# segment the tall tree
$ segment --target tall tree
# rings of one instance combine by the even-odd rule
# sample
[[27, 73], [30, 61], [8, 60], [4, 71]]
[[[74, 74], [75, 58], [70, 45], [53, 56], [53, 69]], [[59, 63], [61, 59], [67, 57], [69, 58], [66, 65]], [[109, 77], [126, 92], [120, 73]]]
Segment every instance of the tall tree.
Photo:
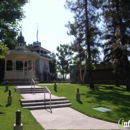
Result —
[[9, 39], [11, 40], [17, 36], [17, 33], [19, 29], [19, 21], [23, 20], [21, 19], [24, 18], [23, 9], [22, 10], [23, 4], [24, 6], [23, 0], [19, 1], [11, 0], [6, 1], [6, 0], [4, 2], [0, 3], [1, 12], [0, 13], [0, 17], [1, 21], [0, 22], [0, 40], [4, 40]]
[[[19, 23], [24, 17], [23, 9], [22, 8], [26, 2], [26, 0], [4, 0], [0, 1], [0, 41], [1, 41], [10, 49], [14, 49], [14, 46], [16, 42], [16, 37], [20, 28]], [[4, 59], [0, 60], [0, 72], [3, 73], [4, 73], [4, 65], [3, 67], [4, 60], [2, 60]], [[4, 53], [3, 52], [3, 47], [5, 47], [2, 43], [0, 47], [0, 52]], [[0, 81], [2, 81], [4, 77], [4, 74], [0, 75]]]
[[130, 10], [129, 5], [130, 7], [130, 1], [128, 0], [122, 1], [124, 0], [105, 0], [101, 2], [103, 2], [102, 11], [103, 9], [103, 14], [106, 25], [105, 38], [107, 39], [107, 43], [105, 43], [106, 47], [106, 52], [105, 56], [109, 59], [112, 59], [118, 62], [114, 62], [117, 64], [118, 63], [122, 64], [122, 67], [125, 68], [126, 76], [126, 90], [129, 91], [130, 91], [130, 67], [128, 57], [129, 59], [130, 54], [129, 50], [130, 44], [130, 20], [129, 18], [130, 14]]
[[64, 80], [66, 76], [69, 72], [69, 66], [71, 63], [71, 57], [73, 54], [71, 50], [69, 48], [67, 44], [59, 44], [61, 45], [57, 47], [57, 54], [56, 52], [57, 59], [57, 68], [58, 72], [60, 72], [63, 76], [63, 80]]
[[5, 63], [3, 59], [5, 56], [5, 54], [8, 49], [6, 45], [4, 43], [0, 42], [0, 82], [2, 82], [4, 77], [4, 72], [5, 68], [4, 70]]
[[[66, 9], [68, 9], [72, 12], [74, 13], [74, 23], [72, 24], [69, 22], [67, 26], [70, 30], [70, 31], [69, 35], [73, 35], [75, 36], [75, 40], [74, 40], [73, 44], [77, 44], [75, 45], [78, 46], [77, 51], [79, 54], [79, 59], [85, 60], [85, 64], [88, 64], [87, 62], [89, 62], [88, 73], [89, 75], [89, 84], [90, 88], [95, 88], [93, 83], [92, 72], [92, 56], [91, 54], [93, 49], [99, 45], [98, 41], [97, 40], [98, 34], [100, 34], [100, 33], [97, 27], [98, 15], [98, 10], [97, 12], [98, 7], [96, 5], [97, 1], [93, 0], [76, 0], [74, 1], [66, 0], [66, 6], [65, 4]], [[81, 52], [81, 47], [82, 49], [82, 53]], [[82, 63], [81, 60], [80, 63]], [[82, 55], [81, 57], [81, 53]], [[87, 65], [86, 66], [87, 68]]]

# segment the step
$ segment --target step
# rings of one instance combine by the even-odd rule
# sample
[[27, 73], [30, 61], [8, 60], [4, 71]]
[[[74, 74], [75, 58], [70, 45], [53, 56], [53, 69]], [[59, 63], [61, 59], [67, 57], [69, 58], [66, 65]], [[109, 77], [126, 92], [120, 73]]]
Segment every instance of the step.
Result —
[[[34, 87], [22, 87], [24, 88], [20, 87], [16, 87], [15, 89], [33, 89]], [[37, 89], [47, 89], [44, 87], [35, 87], [36, 90]]]
[[45, 89], [21, 89], [17, 90], [14, 90], [18, 92], [19, 91], [30, 91], [34, 90], [41, 91], [48, 91]]
[[[46, 100], [42, 99], [38, 99], [34, 100], [30, 99], [20, 99], [21, 104], [22, 103], [35, 102], [40, 102], [49, 101], [50, 99], [44, 99]], [[51, 101], [57, 101], [58, 99], [58, 101], [63, 100], [67, 100], [66, 97], [57, 97], [59, 98], [55, 98], [51, 99], [52, 100]]]
[[18, 92], [22, 94], [23, 93], [33, 93], [31, 92], [40, 93], [45, 93], [43, 92], [48, 93], [48, 90], [45, 88], [34, 88], [36, 89], [32, 88], [15, 88], [15, 92]]
[[[22, 105], [23, 107], [28, 106], [33, 106], [46, 105], [50, 105], [50, 101], [46, 101], [48, 102], [36, 102], [22, 103]], [[63, 100], [59, 101], [51, 101], [51, 104], [61, 104], [70, 103], [69, 100]]]
[[[43, 109], [50, 109], [50, 105], [42, 105], [38, 106], [34, 106], [22, 107], [30, 110]], [[70, 107], [71, 105], [71, 103], [67, 103], [65, 104], [53, 104], [52, 103], [51, 108], [57, 108], [66, 107]]]
[[[17, 87], [14, 89], [33, 89], [34, 87]], [[36, 90], [37, 89], [47, 89], [44, 87], [35, 87]]]
[[[29, 99], [20, 99], [20, 103], [22, 106], [24, 108], [32, 110], [39, 109], [46, 109], [50, 108], [50, 99], [48, 98], [46, 99], [33, 99], [35, 100]], [[53, 108], [66, 107], [70, 107], [71, 105], [70, 101], [68, 100], [64, 97], [56, 97], [52, 99], [51, 100], [51, 107]], [[32, 92], [39, 93], [43, 93], [41, 92], [45, 93], [43, 92], [47, 93], [46, 92], [48, 93], [48, 89], [44, 88], [34, 88], [36, 89], [32, 88], [15, 88], [15, 91], [21, 93], [21, 94], [24, 93], [24, 94], [29, 93], [34, 93]]]
[[35, 90], [33, 89], [38, 90], [48, 90], [45, 88], [15, 88], [15, 91], [19, 91], [28, 90]]
[[20, 90], [15, 92], [35, 92], [33, 91], [38, 92], [49, 92], [46, 90]]
[[[40, 93], [44, 93], [44, 92], [40, 91], [34, 91], [36, 92], [31, 91], [25, 92], [27, 91], [23, 92], [18, 92], [21, 94], [27, 94]], [[45, 94], [46, 93], [47, 93], [46, 91]]]
[[[18, 93], [23, 94], [36, 93], [45, 93], [41, 91], [34, 91], [36, 92], [32, 91], [23, 91]], [[48, 93], [48, 92], [44, 92], [46, 93]]]

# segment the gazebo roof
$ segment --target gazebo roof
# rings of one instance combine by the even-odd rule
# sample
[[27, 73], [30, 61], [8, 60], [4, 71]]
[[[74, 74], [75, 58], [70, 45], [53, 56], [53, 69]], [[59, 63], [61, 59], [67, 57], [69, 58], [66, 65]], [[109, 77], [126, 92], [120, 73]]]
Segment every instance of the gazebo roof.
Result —
[[25, 51], [13, 50], [9, 50], [8, 52], [7, 50], [6, 56], [11, 56], [9, 57], [13, 56], [18, 57], [23, 59], [24, 58], [28, 57], [28, 56], [33, 58], [34, 59], [39, 59], [40, 58], [39, 54], [38, 54], [35, 52]]

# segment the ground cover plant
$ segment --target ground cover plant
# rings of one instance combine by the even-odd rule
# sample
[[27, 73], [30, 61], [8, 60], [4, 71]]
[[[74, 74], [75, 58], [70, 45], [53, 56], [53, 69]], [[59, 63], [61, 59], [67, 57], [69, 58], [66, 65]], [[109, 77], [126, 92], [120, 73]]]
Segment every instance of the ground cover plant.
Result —
[[12, 95], [12, 105], [7, 105], [8, 90], [6, 93], [5, 88], [5, 86], [0, 86], [0, 130], [12, 130], [13, 128], [13, 123], [14, 125], [16, 121], [15, 116], [16, 118], [16, 114], [15, 114], [17, 110], [21, 110], [22, 114], [21, 121], [23, 125], [23, 129], [26, 130], [43, 130], [43, 128], [42, 128], [31, 114], [29, 110], [27, 109], [23, 109], [20, 104], [19, 101], [19, 99], [22, 99], [21, 95], [18, 93], [14, 91], [14, 87], [16, 86], [10, 86], [9, 89], [11, 89]]
[[[125, 122], [126, 121], [130, 120], [130, 92], [125, 91], [125, 86], [117, 87], [116, 87], [113, 85], [99, 85], [101, 84], [96, 85], [96, 90], [88, 88], [88, 85], [72, 84], [57, 84], [57, 92], [54, 91], [54, 85], [46, 85], [47, 86], [54, 95], [67, 97], [68, 101], [69, 99], [72, 104], [71, 107], [89, 116], [97, 118], [108, 121], [117, 123], [120, 118], [124, 118]], [[99, 106], [108, 108], [112, 109], [112, 111], [106, 112], [102, 112], [92, 109], [95, 107], [99, 107]], [[79, 88], [81, 96], [81, 102], [77, 102], [76, 99], [76, 89]], [[40, 86], [46, 86], [44, 85], [42, 85]]]

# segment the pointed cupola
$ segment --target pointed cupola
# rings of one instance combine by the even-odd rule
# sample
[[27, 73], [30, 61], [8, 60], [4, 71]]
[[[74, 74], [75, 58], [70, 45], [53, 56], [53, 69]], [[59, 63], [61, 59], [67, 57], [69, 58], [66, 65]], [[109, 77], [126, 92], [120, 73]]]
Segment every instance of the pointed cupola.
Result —
[[17, 43], [15, 47], [15, 50], [21, 50], [25, 51], [26, 49], [26, 42], [24, 41], [24, 37], [22, 36], [22, 32], [20, 32], [20, 36], [18, 36], [17, 41]]

